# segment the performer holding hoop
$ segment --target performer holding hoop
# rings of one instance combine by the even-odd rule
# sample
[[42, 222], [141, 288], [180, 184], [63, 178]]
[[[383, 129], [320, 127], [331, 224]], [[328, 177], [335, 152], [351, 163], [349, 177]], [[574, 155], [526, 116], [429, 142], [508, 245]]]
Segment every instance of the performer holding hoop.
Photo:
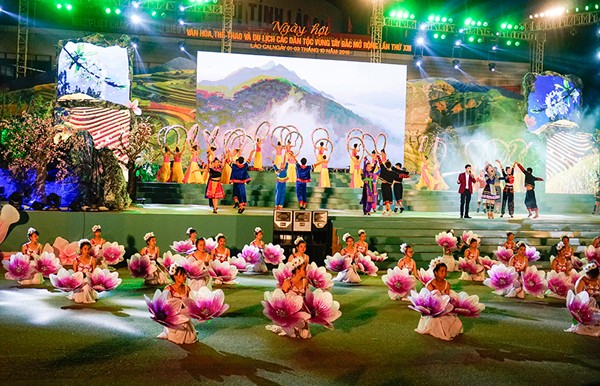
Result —
[[171, 156], [174, 154], [170, 150], [168, 145], [164, 146], [163, 163], [158, 173], [158, 182], [169, 182], [171, 177]]

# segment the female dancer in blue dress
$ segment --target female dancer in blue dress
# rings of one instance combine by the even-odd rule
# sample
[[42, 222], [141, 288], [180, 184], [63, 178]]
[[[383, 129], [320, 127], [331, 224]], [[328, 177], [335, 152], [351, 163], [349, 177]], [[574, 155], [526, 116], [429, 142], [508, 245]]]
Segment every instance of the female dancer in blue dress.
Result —
[[286, 184], [288, 180], [288, 166], [287, 157], [286, 155], [280, 165], [277, 165], [273, 159], [269, 158], [273, 163], [274, 170], [277, 176], [276, 181], [275, 204], [276, 210], [281, 210], [285, 202]]

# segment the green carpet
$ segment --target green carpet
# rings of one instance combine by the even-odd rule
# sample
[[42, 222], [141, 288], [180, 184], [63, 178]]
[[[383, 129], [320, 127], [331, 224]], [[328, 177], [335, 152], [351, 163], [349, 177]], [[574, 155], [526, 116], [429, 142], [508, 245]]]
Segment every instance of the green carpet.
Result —
[[490, 289], [479, 284], [458, 283], [456, 272], [450, 275], [453, 289], [479, 295], [487, 308], [479, 319], [463, 319], [465, 333], [450, 343], [414, 332], [420, 314], [407, 308], [407, 303], [388, 300], [387, 289], [380, 278], [367, 277], [361, 285], [336, 285], [332, 291], [343, 313], [332, 332], [316, 325], [311, 327], [313, 338], [305, 341], [275, 335], [264, 328], [268, 321], [263, 315], [260, 303], [264, 291], [275, 288], [272, 276], [239, 276], [237, 286], [223, 288], [230, 310], [220, 318], [205, 324], [196, 324], [200, 343], [181, 346], [156, 338], [163, 328], [151, 320], [142, 295], [154, 293], [154, 288], [144, 287], [142, 279], [131, 279], [126, 269], [119, 269], [124, 283], [114, 291], [101, 295], [100, 301], [92, 305], [77, 305], [47, 284], [35, 287], [18, 287], [15, 282], [0, 279], [0, 352], [1, 384], [20, 385], [43, 384], [101, 384], [188, 385], [197, 384], [272, 385], [399, 384], [472, 385], [564, 385], [589, 384], [600, 382], [600, 339], [562, 332], [570, 325], [570, 316], [561, 299], [506, 299], [492, 294]]

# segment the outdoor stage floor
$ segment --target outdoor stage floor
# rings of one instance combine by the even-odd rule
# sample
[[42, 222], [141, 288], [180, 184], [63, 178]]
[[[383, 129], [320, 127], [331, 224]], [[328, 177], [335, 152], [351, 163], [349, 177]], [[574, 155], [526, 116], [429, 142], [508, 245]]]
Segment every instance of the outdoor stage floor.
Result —
[[144, 286], [142, 279], [133, 279], [123, 267], [119, 272], [124, 281], [116, 290], [103, 294], [97, 304], [77, 305], [47, 284], [29, 288], [16, 286], [15, 282], [0, 279], [0, 330], [0, 365], [2, 369], [2, 384], [19, 385], [46, 384], [91, 384], [188, 385], [197, 384], [270, 385], [372, 385], [376, 384], [495, 385], [567, 385], [600, 383], [600, 352], [597, 339], [563, 332], [572, 322], [563, 300], [549, 298], [516, 300], [493, 295], [489, 289], [480, 284], [457, 282], [458, 273], [450, 274], [451, 288], [479, 295], [486, 308], [479, 319], [463, 319], [464, 334], [449, 343], [414, 331], [420, 315], [407, 307], [407, 303], [390, 300], [380, 276], [366, 278], [361, 285], [335, 285], [332, 290], [334, 299], [340, 302], [342, 315], [331, 332], [319, 326], [311, 327], [313, 338], [305, 341], [275, 335], [264, 328], [269, 321], [262, 313], [263, 292], [274, 289], [275, 282], [271, 275], [240, 276], [237, 285], [223, 288], [230, 308], [221, 318], [201, 325], [196, 324], [200, 341], [196, 344], [179, 346], [156, 338], [163, 328], [150, 319], [143, 295], [151, 296], [156, 289]]

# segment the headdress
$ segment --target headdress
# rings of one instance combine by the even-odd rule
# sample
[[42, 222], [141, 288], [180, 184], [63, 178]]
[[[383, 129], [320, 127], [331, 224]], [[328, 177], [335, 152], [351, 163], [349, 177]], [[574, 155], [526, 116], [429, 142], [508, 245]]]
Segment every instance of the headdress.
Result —
[[84, 244], [88, 243], [87, 244], [91, 245], [90, 241], [88, 239], [84, 238], [85, 239], [80, 239], [78, 243], [79, 250], [80, 249], [81, 249], [83, 244]]
[[218, 241], [220, 237], [225, 237], [222, 233], [218, 233], [215, 237], [215, 240]]
[[143, 238], [145, 242], [148, 242], [151, 238], [155, 237], [154, 233], [153, 232], [149, 232], [145, 234]]
[[408, 246], [408, 244], [406, 243], [402, 243], [400, 247], [400, 251], [402, 254], [406, 254], [406, 250]]
[[95, 233], [97, 231], [101, 231], [101, 226], [99, 225], [95, 225], [91, 228], [93, 233]]
[[358, 232], [359, 237], [361, 234], [365, 234], [366, 233], [364, 229], [359, 229]]
[[583, 269], [584, 273], [588, 273], [593, 270], [598, 268], [597, 264], [595, 262], [591, 262], [583, 266]]
[[342, 236], [342, 240], [346, 243], [348, 238], [352, 238], [351, 234], [347, 232], [348, 233], [346, 233]]
[[443, 257], [439, 257], [432, 259], [429, 264], [429, 268], [432, 270], [434, 270], [437, 266], [438, 265], [444, 263]]
[[32, 235], [33, 234], [38, 232], [35, 228], [31, 227], [30, 227], [27, 232], [27, 235], [28, 237]]
[[563, 242], [561, 241], [559, 242], [558, 242], [556, 246], [556, 250], [559, 251], [565, 248], [565, 246]]
[[305, 242], [305, 240], [301, 237], [300, 236], [294, 241], [294, 245], [297, 246], [302, 242], [306, 243]]
[[305, 261], [303, 257], [297, 256], [298, 257], [294, 257], [289, 263], [292, 270], [296, 269], [305, 263]]
[[194, 228], [190, 227], [186, 230], [186, 234], [188, 235], [192, 235], [190, 234], [197, 231]]
[[260, 227], [255, 227], [254, 232], [255, 234], [259, 234], [257, 233], [262, 232], [262, 228]]

